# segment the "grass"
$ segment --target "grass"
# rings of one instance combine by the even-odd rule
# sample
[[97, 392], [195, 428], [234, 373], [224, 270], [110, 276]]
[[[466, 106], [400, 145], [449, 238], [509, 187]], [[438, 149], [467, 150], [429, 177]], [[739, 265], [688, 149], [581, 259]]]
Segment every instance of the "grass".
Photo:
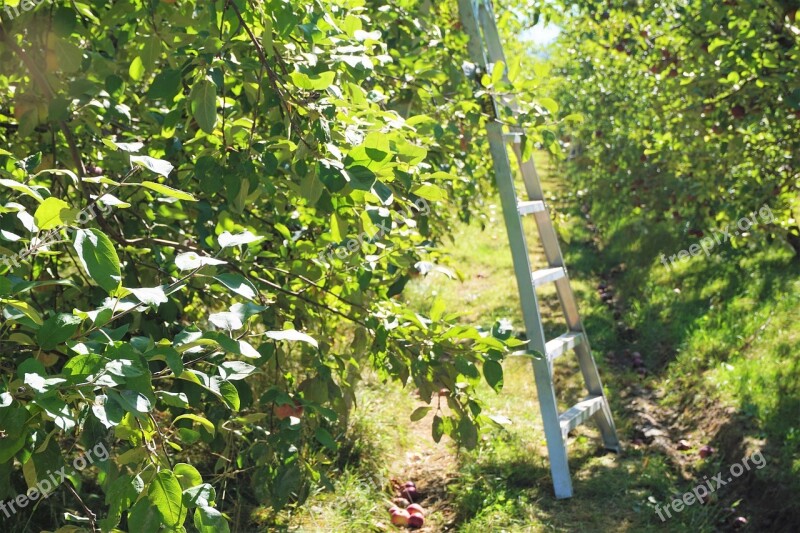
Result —
[[[415, 479], [427, 497], [425, 504], [431, 511], [426, 531], [714, 531], [730, 529], [734, 516], [747, 516], [753, 530], [790, 531], [800, 528], [800, 513], [794, 495], [800, 486], [800, 334], [796, 310], [800, 301], [798, 262], [777, 242], [736, 249], [720, 248], [709, 258], [697, 258], [668, 271], [659, 262], [660, 251], [687, 247], [666, 228], [652, 225], [638, 214], [620, 214], [593, 239], [581, 209], [584, 199], [570, 192], [545, 159], [537, 161], [557, 219], [568, 266], [587, 329], [611, 402], [625, 451], [619, 455], [599, 454], [597, 433], [591, 425], [583, 426], [570, 438], [569, 449], [575, 496], [569, 500], [554, 500], [531, 367], [522, 360], [504, 362], [505, 382], [501, 395], [486, 388], [481, 392], [489, 412], [511, 418], [512, 425], [485, 433], [476, 451], [460, 452], [450, 443], [435, 445], [429, 436], [430, 420], [410, 423], [407, 416], [421, 403], [410, 391], [365, 378], [333, 492], [318, 492], [289, 520], [296, 529], [312, 531], [361, 531], [390, 529], [384, 505], [391, 496], [391, 478]], [[498, 204], [485, 227], [462, 225], [444, 250], [463, 282], [435, 273], [414, 280], [404, 296], [417, 311], [427, 312], [436, 297], [443, 299], [448, 310], [460, 310], [463, 322], [485, 326], [506, 318], [520, 331], [522, 321], [505, 230]], [[705, 505], [693, 504], [662, 524], [653, 508], [667, 503], [756, 450], [762, 450], [768, 466], [753, 471], [725, 487]], [[564, 357], [556, 363], [558, 401], [564, 409], [583, 392], [577, 366]], [[546, 332], [551, 336], [563, 331], [553, 290], [540, 293]], [[613, 287], [615, 307], [604, 305], [595, 289], [601, 279]], [[648, 371], [643, 377], [633, 370], [628, 353], [641, 351]], [[534, 227], [528, 223], [532, 265], [543, 266], [542, 255], [535, 251]], [[648, 443], [642, 432], [650, 419], [663, 434]], [[707, 443], [718, 450], [709, 459], [701, 459], [696, 450]], [[678, 451], [676, 441], [689, 440], [690, 450]]]

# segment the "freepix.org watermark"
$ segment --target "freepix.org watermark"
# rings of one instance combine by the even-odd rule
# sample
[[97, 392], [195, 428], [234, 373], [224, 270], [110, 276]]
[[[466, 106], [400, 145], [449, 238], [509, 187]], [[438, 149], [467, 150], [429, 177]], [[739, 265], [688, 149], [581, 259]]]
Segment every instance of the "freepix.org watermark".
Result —
[[655, 504], [655, 511], [662, 522], [672, 517], [671, 510], [678, 513], [697, 502], [703, 503], [706, 497], [715, 492], [721, 487], [731, 482], [736, 478], [740, 477], [743, 473], [750, 470], [753, 465], [759, 470], [766, 465], [766, 461], [760, 451], [751, 454], [749, 457], [745, 456], [740, 463], [735, 463], [730, 466], [728, 477], [722, 471], [708, 479], [708, 476], [704, 476], [704, 482], [683, 494], [681, 498], [676, 498], [662, 509], [660, 504]]
[[[74, 232], [75, 228], [67, 226], [61, 226], [48, 231], [39, 238], [33, 241], [30, 246], [11, 256], [0, 256], [0, 264], [8, 268], [19, 268], [20, 262], [36, 255], [38, 250], [49, 246], [59, 240], [59, 234], [62, 229], [68, 232]], [[97, 209], [105, 215], [111, 214], [111, 207], [107, 205], [95, 202], [79, 212], [76, 217], [74, 223], [81, 226], [95, 219], [97, 216], [95, 209]]]
[[101, 442], [77, 457], [72, 463], [72, 469], [68, 470], [68, 465], [63, 466], [55, 472], [49, 471], [38, 482], [34, 487], [29, 488], [26, 493], [20, 494], [8, 501], [0, 501], [0, 510], [7, 519], [33, 502], [49, 497], [70, 475], [88, 468], [96, 461], [103, 462], [109, 459], [109, 453], [104, 443]]
[[739, 236], [746, 232], [751, 228], [758, 225], [760, 218], [760, 223], [765, 224], [774, 222], [775, 218], [773, 213], [767, 205], [763, 205], [757, 212], [753, 212], [748, 216], [743, 217], [734, 224], [729, 224], [720, 230], [711, 230], [711, 236], [703, 237], [700, 241], [689, 246], [690, 247], [668, 257], [662, 253], [661, 256], [661, 262], [665, 268], [671, 268], [672, 264], [677, 260], [686, 261], [702, 252], [708, 257], [712, 249], [717, 246], [729, 241], [732, 235]]
[[54, 0], [21, 0], [17, 6], [5, 6], [5, 12], [9, 20], [12, 20], [17, 17], [22, 13], [31, 11], [40, 5], [46, 3], [52, 5]]
[[[366, 232], [362, 233], [344, 241], [338, 245], [326, 250], [321, 251], [318, 255], [318, 260], [329, 265], [334, 255], [341, 260], [360, 249], [365, 243], [369, 244], [378, 240], [390, 232], [392, 225], [391, 220], [387, 219], [377, 225], [378, 230], [371, 236]], [[430, 207], [427, 201], [423, 198], [419, 198], [414, 201], [414, 205], [420, 214], [427, 215], [430, 213]], [[411, 218], [410, 210], [406, 214], [406, 218]]]

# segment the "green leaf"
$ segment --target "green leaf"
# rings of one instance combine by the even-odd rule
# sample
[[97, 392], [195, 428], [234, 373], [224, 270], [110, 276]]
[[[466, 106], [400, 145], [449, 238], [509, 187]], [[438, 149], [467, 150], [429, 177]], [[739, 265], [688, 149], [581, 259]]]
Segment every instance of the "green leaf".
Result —
[[[122, 474], [110, 483], [110, 487], [106, 491], [105, 502], [109, 507], [108, 517], [100, 521], [102, 530], [105, 531], [111, 531], [119, 522], [123, 511], [127, 510], [132, 507], [139, 493], [137, 490], [137, 480], [133, 476]], [[145, 531], [140, 529], [134, 531]]]
[[163, 391], [158, 391], [157, 394], [158, 398], [162, 400], [166, 405], [173, 407], [187, 408], [190, 406], [188, 398], [185, 393], [174, 393]]
[[319, 347], [317, 341], [308, 335], [304, 333], [293, 330], [285, 330], [283, 331], [270, 331], [266, 332], [266, 336], [274, 340], [297, 341], [305, 342], [315, 347]]
[[461, 445], [469, 450], [473, 449], [477, 446], [478, 434], [477, 427], [468, 417], [462, 417], [459, 423], [458, 430]]
[[75, 217], [77, 211], [73, 209], [64, 201], [54, 197], [46, 198], [36, 210], [34, 216], [35, 221], [40, 230], [48, 230], [69, 224]]
[[444, 433], [444, 426], [443, 419], [437, 415], [433, 418], [432, 429], [432, 438], [437, 444], [441, 439]]
[[215, 435], [215, 428], [214, 424], [204, 417], [189, 413], [178, 416], [174, 419], [172, 423], [173, 425], [180, 420], [186, 419], [191, 420], [198, 423], [206, 429], [210, 434]]
[[241, 329], [244, 327], [244, 322], [241, 316], [235, 312], [225, 312], [213, 313], [209, 315], [208, 320], [216, 327], [227, 331], [231, 331]]
[[208, 80], [202, 80], [194, 84], [189, 98], [192, 115], [200, 128], [205, 132], [210, 134], [214, 132], [217, 120], [216, 99], [216, 85], [212, 82]]
[[290, 75], [293, 84], [300, 89], [311, 90], [323, 90], [328, 88], [333, 82], [335, 78], [335, 72], [327, 71], [328, 72], [306, 74], [299, 72], [292, 72]]
[[556, 101], [550, 98], [543, 97], [538, 99], [538, 103], [552, 114], [555, 115], [558, 111], [559, 107]]
[[144, 187], [162, 194], [169, 197], [175, 198], [179, 200], [194, 201], [198, 201], [193, 195], [170, 187], [165, 185], [153, 182], [145, 181], [140, 184]]
[[97, 373], [103, 366], [103, 360], [100, 355], [92, 354], [82, 354], [73, 357], [65, 364], [62, 372], [64, 376], [68, 377], [70, 382], [78, 382], [78, 380]]
[[352, 188], [357, 190], [368, 191], [372, 190], [373, 186], [376, 181], [377, 177], [374, 172], [365, 166], [361, 165], [356, 165], [346, 169], [346, 175], [349, 179], [349, 183]]
[[487, 359], [483, 364], [483, 371], [485, 379], [491, 388], [497, 392], [501, 390], [503, 386], [503, 369], [500, 363], [491, 359]]
[[447, 200], [447, 193], [440, 187], [430, 184], [423, 184], [414, 189], [412, 192], [423, 199], [434, 201]]
[[414, 410], [410, 417], [411, 421], [417, 421], [421, 420], [429, 413], [432, 408], [429, 406], [422, 406]]
[[54, 396], [48, 397], [36, 397], [32, 402], [45, 411], [48, 416], [53, 419], [55, 425], [64, 432], [69, 432], [76, 426], [77, 422], [76, 417], [72, 412], [69, 406], [65, 402]]
[[35, 324], [39, 326], [43, 325], [43, 320], [37, 311], [27, 302], [16, 300], [5, 300], [3, 303], [15, 309], [21, 313], [20, 317], [23, 315], [29, 319]]
[[218, 368], [218, 371], [222, 379], [232, 381], [241, 380], [247, 377], [257, 370], [256, 367], [247, 363], [239, 361], [227, 361], [220, 364]]
[[149, 413], [152, 407], [149, 399], [142, 393], [132, 390], [125, 390], [120, 393], [113, 389], [108, 388], [107, 391], [108, 396], [113, 399], [128, 412], [135, 415]]
[[171, 163], [165, 160], [158, 159], [147, 156], [131, 155], [130, 158], [130, 163], [133, 165], [137, 165], [148, 169], [156, 173], [167, 178], [174, 167]]
[[325, 429], [319, 426], [315, 431], [315, 438], [322, 444], [331, 451], [337, 451], [337, 445], [334, 439], [330, 433]]
[[49, 318], [36, 333], [36, 339], [42, 350], [51, 350], [71, 337], [77, 330], [83, 319], [76, 316], [67, 314], [59, 314]]
[[[234, 411], [238, 411], [240, 407], [240, 399], [238, 390], [230, 381], [222, 381], [219, 385], [219, 392], [222, 399], [223, 399], [230, 409]], [[214, 379], [220, 379], [215, 377]]]
[[194, 252], [184, 252], [175, 257], [175, 264], [180, 271], [191, 270], [208, 265], [218, 265], [225, 264], [225, 261], [205, 256], [201, 256]]
[[505, 71], [505, 64], [503, 61], [499, 61], [494, 64], [492, 70], [492, 84], [497, 85], [503, 78]]
[[225, 273], [214, 276], [214, 278], [226, 287], [235, 293], [251, 300], [255, 301], [258, 294], [257, 290], [253, 284], [243, 276], [238, 274]]
[[25, 444], [28, 434], [25, 427], [29, 414], [26, 409], [10, 407], [0, 408], [0, 428], [4, 428], [7, 432], [10, 427], [14, 429], [4, 438], [0, 439], [0, 465], [8, 462]]
[[179, 70], [168, 69], [161, 72], [155, 77], [148, 91], [148, 98], [153, 99], [162, 99], [171, 103], [181, 90], [182, 77]]
[[[29, 487], [35, 486], [53, 472], [57, 472], [64, 464], [64, 460], [57, 439], [51, 438], [37, 450], [23, 466], [23, 473], [26, 481]], [[43, 491], [44, 495], [49, 495], [58, 487], [52, 487], [48, 490]]]
[[195, 467], [189, 464], [183, 463], [178, 463], [174, 465], [173, 471], [183, 490], [185, 490], [202, 484], [203, 480], [201, 475]]
[[175, 528], [183, 524], [188, 513], [188, 509], [183, 505], [182, 489], [180, 484], [174, 473], [168, 470], [162, 470], [153, 479], [149, 486], [147, 498], [156, 509], [160, 516], [163, 524], [170, 528]]
[[35, 373], [25, 373], [23, 381], [29, 388], [40, 394], [45, 394], [51, 390], [51, 389], [58, 388], [61, 384], [67, 381], [63, 378], [47, 378]]
[[163, 303], [167, 303], [168, 299], [164, 291], [161, 287], [154, 287], [152, 288], [136, 288], [128, 289], [140, 302], [146, 305], [158, 306]]
[[38, 201], [42, 203], [43, 199], [40, 193], [35, 190], [29, 186], [9, 179], [0, 179], [0, 185], [7, 187], [32, 197]]
[[141, 80], [145, 72], [143, 62], [141, 58], [137, 56], [131, 63], [129, 67], [129, 75], [133, 80], [137, 81]]
[[104, 426], [109, 429], [119, 425], [126, 416], [126, 411], [120, 406], [118, 402], [109, 400], [108, 397], [101, 396], [97, 399], [102, 399], [103, 403], [99, 403], [96, 401], [92, 408], [92, 412], [96, 419]]
[[70, 280], [50, 279], [52, 280], [34, 281], [24, 281], [16, 283], [12, 286], [11, 294], [15, 296], [29, 291], [33, 289], [40, 289], [51, 286], [64, 286], [75, 287], [76, 285]]
[[257, 242], [265, 238], [264, 237], [256, 235], [249, 231], [247, 231], [237, 234], [232, 234], [225, 230], [218, 238], [218, 242], [222, 248], [232, 247]]
[[199, 533], [230, 533], [229, 524], [222, 514], [215, 508], [208, 506], [199, 506], [195, 512], [193, 522]]
[[94, 14], [86, 3], [82, 2], [73, 1], [72, 4], [75, 10], [88, 19], [94, 24], [100, 24], [99, 19]]
[[209, 506], [216, 500], [216, 492], [213, 486], [207, 483], [201, 483], [201, 484], [188, 488], [184, 489], [183, 495], [184, 497], [184, 503], [189, 507], [196, 507]]
[[74, 246], [84, 270], [97, 284], [109, 293], [119, 288], [121, 277], [120, 260], [110, 239], [101, 231], [94, 229], [78, 229], [75, 235]]
[[12, 283], [7, 277], [3, 276], [0, 279], [0, 297], [9, 296], [12, 294]]
[[83, 59], [83, 50], [78, 46], [66, 39], [58, 39], [57, 46], [55, 52], [60, 68], [67, 73], [77, 72], [81, 67]]

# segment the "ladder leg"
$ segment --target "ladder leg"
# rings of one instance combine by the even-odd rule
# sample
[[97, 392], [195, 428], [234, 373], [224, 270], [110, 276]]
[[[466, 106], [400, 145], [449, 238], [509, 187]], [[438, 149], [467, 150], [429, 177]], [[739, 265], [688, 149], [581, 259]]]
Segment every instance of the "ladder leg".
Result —
[[533, 363], [534, 374], [547, 445], [556, 498], [568, 498], [572, 496], [572, 487], [568, 464], [567, 452], [560, 425], [558, 408], [552, 380], [551, 364], [546, 356], [545, 342], [537, 296], [530, 275], [531, 270], [527, 246], [521, 220], [517, 210], [517, 199], [511, 167], [502, 132], [502, 125], [497, 122], [489, 122], [487, 126], [490, 148], [496, 171], [496, 177], [509, 238], [526, 329], [530, 348], [544, 355], [541, 359], [535, 359]]
[[549, 363], [546, 357], [533, 361], [533, 368], [538, 397], [547, 445], [551, 474], [553, 481], [555, 494], [557, 499], [570, 498], [573, 493], [571, 478], [569, 470], [566, 443], [563, 437], [560, 425], [558, 407], [554, 391]]
[[579, 364], [586, 386], [588, 392], [592, 395], [598, 395], [604, 397], [603, 407], [593, 415], [594, 421], [598, 424], [605, 449], [620, 453], [620, 445], [608, 402], [603, 389], [596, 363], [593, 358], [587, 340], [587, 342], [576, 347], [575, 350]]

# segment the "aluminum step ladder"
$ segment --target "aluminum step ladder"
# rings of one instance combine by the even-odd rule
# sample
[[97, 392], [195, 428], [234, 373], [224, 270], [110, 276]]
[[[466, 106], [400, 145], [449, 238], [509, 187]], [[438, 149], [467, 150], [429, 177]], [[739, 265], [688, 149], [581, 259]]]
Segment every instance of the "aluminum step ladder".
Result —
[[[605, 448], [617, 452], [621, 451], [611, 412], [577, 307], [553, 224], [547, 209], [533, 158], [522, 159], [522, 130], [517, 127], [509, 128], [495, 118], [487, 121], [488, 139], [509, 239], [529, 346], [525, 353], [533, 356], [533, 367], [556, 498], [570, 498], [573, 493], [566, 446], [568, 433], [592, 417], [599, 427]], [[458, 0], [462, 28], [469, 36], [468, 51], [476, 74], [491, 72], [494, 64], [501, 62], [505, 65], [505, 58], [490, 0]], [[571, 350], [576, 354], [588, 394], [585, 398], [564, 412], [559, 414], [553, 380], [553, 361]], [[547, 283], [554, 283], [567, 324], [567, 332], [554, 339], [545, 341], [536, 288]], [[533, 215], [549, 268], [532, 272], [521, 216]], [[507, 145], [512, 147], [519, 165], [528, 197], [528, 201], [518, 201]], [[518, 109], [515, 99], [503, 96], [502, 101], [489, 95], [488, 100], [490, 116], [498, 117], [500, 106], [509, 106], [513, 112]]]

